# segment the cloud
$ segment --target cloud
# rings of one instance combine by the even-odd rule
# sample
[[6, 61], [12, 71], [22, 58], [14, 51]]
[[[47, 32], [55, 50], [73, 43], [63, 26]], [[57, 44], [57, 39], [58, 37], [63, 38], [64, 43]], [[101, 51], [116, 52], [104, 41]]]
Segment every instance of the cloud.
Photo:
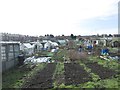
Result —
[[[1, 25], [0, 29], [3, 33], [4, 31], [9, 32], [13, 32], [25, 34], [38, 35], [38, 34], [41, 35], [49, 33], [52, 33], [58, 35], [62, 33], [62, 34], [75, 33], [79, 33], [80, 27], [78, 27], [78, 23], [82, 23], [85, 20], [87, 20], [91, 18], [100, 18], [104, 19], [112, 15], [116, 15], [118, 12], [117, 8], [117, 4], [119, 0], [34, 0], [36, 1], [30, 0], [21, 0], [19, 1], [15, 0], [11, 0], [5, 1], [7, 0], [3, 0], [1, 1], [0, 2], [0, 13], [1, 11], [0, 20], [0, 25]], [[81, 33], [83, 32], [84, 33], [82, 30]], [[88, 32], [90, 31], [85, 31]]]

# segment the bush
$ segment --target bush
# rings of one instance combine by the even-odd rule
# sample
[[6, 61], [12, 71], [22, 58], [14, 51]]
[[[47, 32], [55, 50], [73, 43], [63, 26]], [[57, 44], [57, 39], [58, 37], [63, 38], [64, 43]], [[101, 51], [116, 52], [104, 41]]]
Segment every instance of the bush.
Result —
[[87, 54], [85, 53], [83, 53], [79, 54], [78, 51], [73, 50], [69, 50], [68, 53], [68, 57], [69, 57], [71, 61], [84, 60], [88, 59], [87, 58]]

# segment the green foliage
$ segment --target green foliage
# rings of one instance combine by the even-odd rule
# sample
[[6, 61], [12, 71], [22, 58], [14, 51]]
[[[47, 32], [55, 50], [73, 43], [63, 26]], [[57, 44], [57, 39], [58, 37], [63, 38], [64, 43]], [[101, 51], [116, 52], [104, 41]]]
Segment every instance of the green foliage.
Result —
[[58, 87], [61, 88], [65, 88], [65, 85], [63, 83]]
[[[61, 62], [57, 63], [55, 71], [53, 75], [54, 83], [53, 82], [54, 88], [58, 88], [56, 87], [60, 86], [59, 83], [58, 83], [61, 78], [61, 77], [64, 73], [64, 63], [59, 63]], [[61, 79], [61, 81], [62, 81], [62, 80]]]
[[101, 80], [95, 83], [94, 86], [96, 88], [118, 88], [118, 80], [114, 78], [113, 79], [109, 79]]
[[95, 88], [95, 83], [94, 82], [90, 82], [90, 81], [86, 83], [83, 85], [83, 88]]
[[54, 53], [46, 51], [41, 51], [43, 52], [39, 52], [37, 53], [38, 57], [43, 56], [53, 56]]
[[31, 70], [27, 70], [27, 68], [28, 68], [32, 65], [28, 65], [24, 67], [20, 68], [17, 67], [5, 72], [6, 73], [3, 73], [2, 77], [3, 81], [2, 84], [2, 88], [19, 88], [25, 83], [26, 79], [24, 78], [29, 78], [33, 76], [37, 71], [43, 69], [43, 68], [45, 65], [45, 63], [40, 63], [42, 64], [38, 64], [35, 68]]
[[6, 71], [2, 76], [3, 82], [2, 83], [2, 87], [5, 88], [12, 88], [14, 85], [15, 84], [17, 83], [18, 87], [19, 85], [21, 82], [22, 81], [19, 81], [22, 77], [28, 73], [28, 71], [21, 71], [17, 68], [18, 69], [11, 69], [10, 71]]
[[57, 63], [55, 73], [54, 72], [53, 78], [55, 78], [55, 77], [60, 75], [64, 73], [64, 63], [59, 63], [61, 62]]
[[[99, 77], [99, 76], [91, 72], [90, 71], [89, 68], [87, 68], [85, 64], [80, 62], [80, 65], [84, 67], [84, 68], [87, 72], [90, 72], [90, 73], [90, 75], [92, 78], [92, 82], [88, 82], [80, 85], [83, 85], [79, 87], [86, 88], [118, 88], [118, 80], [120, 79], [118, 79], [120, 76], [120, 75], [116, 75], [118, 76], [116, 78], [101, 80]], [[108, 61], [99, 59], [96, 57], [90, 56], [89, 59], [91, 62], [99, 62], [97, 63], [104, 66], [105, 67], [109, 67], [107, 68], [113, 69], [118, 71], [118, 69], [119, 65], [117, 61]]]
[[110, 52], [117, 53], [118, 53], [119, 48], [111, 48], [109, 47]]
[[117, 88], [117, 90], [119, 86], [118, 85], [118, 79], [114, 78], [112, 79], [108, 79], [102, 80], [95, 82], [94, 81], [92, 82], [90, 81], [80, 85], [79, 87], [84, 88]]
[[84, 71], [85, 69], [89, 74], [91, 71], [91, 69], [87, 67], [86, 66], [85, 64], [79, 61], [80, 65], [84, 67]]
[[93, 62], [97, 62], [99, 64], [104, 66], [105, 67], [109, 67], [107, 68], [113, 69], [117, 71], [118, 71], [118, 67], [119, 67], [118, 61], [112, 60], [109, 61], [105, 60], [101, 60], [100, 58], [91, 56], [90, 55], [89, 60]]
[[65, 50], [61, 49], [59, 51], [53, 55], [52, 60], [63, 61], [64, 61], [64, 58], [63, 58], [66, 54], [66, 50], [64, 49]]
[[74, 39], [76, 39], [76, 35], [75, 37], [72, 33], [71, 36], [71, 38]]
[[93, 73], [90, 73], [92, 77], [92, 79], [95, 83], [96, 82], [101, 78], [99, 76]]
[[66, 88], [70, 90], [75, 90], [73, 89], [77, 90], [80, 90], [80, 87], [73, 85], [67, 85], [67, 86], [63, 83], [57, 88]]
[[116, 79], [106, 79], [108, 80], [104, 80], [100, 81], [100, 85], [98, 86], [102, 87], [100, 86], [107, 88], [118, 88], [118, 80]]

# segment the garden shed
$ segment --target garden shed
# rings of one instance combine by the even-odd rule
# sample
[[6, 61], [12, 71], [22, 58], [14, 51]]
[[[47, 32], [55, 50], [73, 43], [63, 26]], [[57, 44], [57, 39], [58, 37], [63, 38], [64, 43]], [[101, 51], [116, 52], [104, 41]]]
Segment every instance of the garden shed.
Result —
[[2, 71], [4, 71], [10, 68], [15, 66], [15, 64], [16, 66], [18, 62], [17, 58], [20, 52], [20, 43], [18, 42], [8, 42], [2, 41], [0, 42], [1, 46], [1, 52], [2, 66]]
[[20, 46], [20, 50], [26, 54], [24, 55], [32, 55], [34, 52], [34, 45], [32, 45], [29, 43], [21, 43]]
[[66, 45], [67, 43], [67, 41], [63, 39], [64, 40], [58, 40], [58, 43], [60, 43], [60, 45]]
[[44, 49], [49, 50], [51, 49], [51, 42], [49, 41], [45, 43], [44, 48]]
[[34, 52], [38, 52], [42, 50], [43, 49], [43, 45], [39, 42], [36, 42], [33, 44], [34, 48]]

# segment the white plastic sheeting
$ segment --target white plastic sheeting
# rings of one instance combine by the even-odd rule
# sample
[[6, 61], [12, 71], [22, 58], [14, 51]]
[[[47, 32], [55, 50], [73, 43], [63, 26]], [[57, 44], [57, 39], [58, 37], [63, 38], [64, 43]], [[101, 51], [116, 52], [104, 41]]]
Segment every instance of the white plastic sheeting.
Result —
[[47, 41], [44, 46], [45, 49], [48, 49], [53, 48], [58, 46], [58, 43], [50, 41]]
[[59, 50], [55, 49], [52, 49], [51, 52], [57, 52]]
[[109, 57], [100, 56], [101, 59], [108, 60], [108, 61], [113, 60], [119, 60], [120, 58], [117, 56], [107, 56]]
[[34, 57], [30, 57], [26, 59], [25, 59], [24, 63], [27, 64], [31, 62], [32, 63], [39, 63], [46, 62], [50, 63], [50, 58], [52, 57], [42, 57], [36, 58], [33, 56]]
[[58, 42], [62, 45], [66, 44], [66, 40], [58, 40]]
[[119, 60], [120, 58], [117, 56], [111, 57], [113, 56], [109, 56], [109, 58], [115, 60]]
[[40, 42], [33, 42], [34, 48], [36, 44], [38, 50], [39, 50], [44, 47], [43, 46]]
[[53, 45], [51, 46], [58, 46], [58, 43], [54, 42], [50, 43]]

